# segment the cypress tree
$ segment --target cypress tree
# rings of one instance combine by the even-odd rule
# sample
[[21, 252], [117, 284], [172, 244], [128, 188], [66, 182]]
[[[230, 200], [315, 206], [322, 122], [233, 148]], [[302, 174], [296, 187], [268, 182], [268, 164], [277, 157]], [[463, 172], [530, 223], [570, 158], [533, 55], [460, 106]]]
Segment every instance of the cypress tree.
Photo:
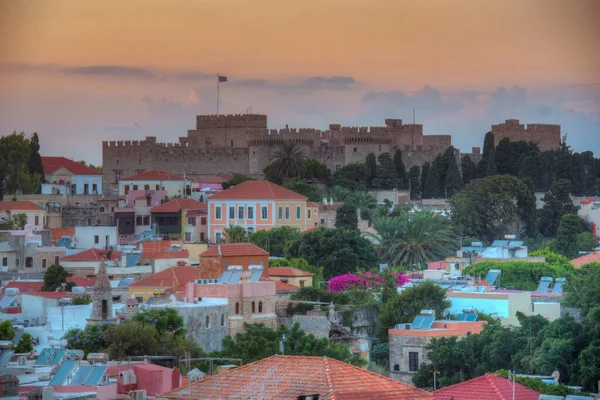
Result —
[[469, 155], [465, 155], [461, 161], [461, 168], [463, 183], [465, 185], [469, 183], [472, 180], [477, 178], [477, 167]]
[[39, 152], [40, 149], [38, 133], [34, 133], [29, 141], [30, 152], [28, 162], [28, 167], [30, 175], [38, 174], [41, 180], [41, 182], [45, 182], [45, 178], [41, 156]]
[[419, 166], [414, 166], [409, 169], [408, 177], [410, 192], [410, 200], [416, 200], [420, 199], [420, 175], [421, 171]]
[[392, 189], [396, 187], [396, 179], [397, 179], [394, 166], [393, 161], [388, 152], [379, 155], [378, 158], [379, 164], [376, 170], [376, 177], [373, 182], [373, 187], [376, 189], [384, 189], [382, 190]]
[[423, 190], [423, 198], [437, 198], [442, 197], [442, 193], [443, 189], [441, 180], [439, 174], [439, 170], [435, 164], [429, 168], [426, 183], [426, 185]]
[[428, 177], [431, 166], [429, 162], [425, 162], [427, 163], [424, 163], [421, 170], [420, 185], [419, 193], [421, 198], [425, 198], [425, 188], [427, 185], [427, 177]]
[[481, 160], [478, 165], [478, 177], [482, 178], [484, 177], [496, 175], [497, 171], [496, 165], [495, 154], [494, 135], [492, 132], [488, 132], [485, 136], [484, 143], [483, 152]]
[[375, 154], [371, 153], [369, 153], [366, 158], [366, 160], [365, 164], [369, 171], [368, 181], [367, 183], [369, 188], [373, 188], [373, 182], [376, 176], [376, 173], [377, 163]]
[[396, 174], [397, 178], [397, 188], [403, 190], [408, 189], [408, 179], [404, 163], [403, 163], [401, 150], [397, 149], [394, 154], [393, 160]]
[[451, 157], [448, 161], [448, 169], [446, 174], [445, 185], [446, 197], [449, 198], [457, 191], [462, 187], [462, 180], [459, 169], [458, 164], [455, 157]]

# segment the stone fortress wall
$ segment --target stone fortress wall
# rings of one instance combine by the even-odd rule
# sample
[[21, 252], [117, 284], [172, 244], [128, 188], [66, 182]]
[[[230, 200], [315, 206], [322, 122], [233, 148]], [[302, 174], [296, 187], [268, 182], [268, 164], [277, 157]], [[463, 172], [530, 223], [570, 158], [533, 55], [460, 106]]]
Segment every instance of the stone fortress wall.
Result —
[[[309, 129], [267, 129], [267, 115], [255, 114], [235, 115], [197, 115], [195, 129], [188, 130], [187, 136], [179, 138], [179, 143], [160, 143], [152, 136], [140, 141], [103, 141], [103, 188], [107, 194], [117, 189], [118, 177], [125, 177], [156, 169], [190, 176], [213, 175], [239, 173], [261, 178], [263, 168], [270, 163], [271, 158], [278, 145], [284, 142], [295, 142], [304, 148], [308, 157], [317, 159], [326, 164], [333, 172], [352, 162], [363, 162], [369, 153], [379, 154], [400, 149], [407, 169], [431, 161], [453, 143], [450, 135], [424, 135], [422, 124], [404, 124], [401, 119], [385, 119], [385, 126], [373, 127], [344, 127], [338, 124], [331, 124], [327, 130]], [[548, 139], [542, 125], [530, 125], [526, 128], [508, 119], [506, 124], [491, 126], [500, 133], [516, 141], [518, 137], [537, 138], [542, 145], [552, 145], [555, 131]], [[560, 140], [560, 129], [558, 125], [558, 140]], [[478, 161], [478, 155], [474, 154], [474, 161]]]
[[512, 141], [531, 141], [537, 143], [541, 151], [545, 151], [553, 149], [557, 149], [560, 145], [561, 135], [561, 126], [550, 124], [527, 124], [529, 125], [520, 124], [520, 121], [515, 119], [509, 119], [502, 123], [493, 126], [491, 130], [494, 136], [496, 146], [504, 137], [508, 138]]

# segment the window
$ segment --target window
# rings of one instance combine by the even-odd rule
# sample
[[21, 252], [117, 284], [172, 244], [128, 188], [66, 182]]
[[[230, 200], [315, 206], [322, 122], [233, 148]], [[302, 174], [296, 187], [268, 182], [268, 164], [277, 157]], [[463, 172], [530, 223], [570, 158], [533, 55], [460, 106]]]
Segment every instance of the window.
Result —
[[229, 219], [235, 219], [235, 207], [229, 207]]
[[207, 315], [206, 318], [205, 325], [207, 329], [210, 328], [210, 316]]
[[107, 300], [102, 300], [101, 309], [101, 314], [102, 320], [107, 320], [108, 318], [108, 305]]
[[254, 219], [254, 208], [252, 207], [248, 207], [248, 213], [247, 211], [248, 215], [247, 218], [250, 219]]
[[118, 183], [121, 177], [121, 173], [123, 172], [119, 171], [114, 171], [115, 175], [115, 182]]
[[307, 209], [307, 219], [311, 219], [311, 209]]
[[354, 153], [357, 153], [357, 147], [354, 147], [353, 150]]
[[225, 325], [225, 321], [224, 314], [221, 314], [221, 326], [224, 327]]
[[335, 166], [335, 170], [338, 171], [342, 169], [342, 165], [340, 164], [336, 164]]
[[301, 207], [299, 206], [297, 206], [296, 213], [296, 219], [298, 219], [298, 221], [301, 217]]
[[234, 147], [234, 142], [232, 139], [230, 142], [230, 146], [233, 147]]
[[206, 221], [206, 217], [201, 217], [201, 225], [204, 225], [202, 226], [206, 225], [207, 219]]
[[222, 211], [221, 206], [216, 206], [215, 209], [215, 219], [220, 220], [222, 218], [221, 211]]
[[221, 240], [222, 236], [221, 232], [216, 232], [215, 235], [215, 242], [217, 243], [221, 243]]
[[268, 217], [268, 207], [266, 206], [262, 206], [261, 209], [261, 219], [266, 220]]
[[381, 151], [381, 145], [379, 145], [378, 148], [379, 151]]
[[247, 229], [248, 236], [249, 235], [251, 234], [254, 233], [254, 228], [250, 227]]
[[94, 244], [99, 244], [99, 237], [100, 236], [96, 235], [94, 237]]
[[190, 232], [186, 232], [185, 235], [185, 241], [187, 242], [191, 242], [191, 234]]
[[206, 233], [202, 232], [200, 234], [200, 241], [203, 242], [205, 241], [205, 234]]
[[141, 216], [137, 216], [136, 219], [136, 225], [142, 225], [143, 223], [143, 217]]
[[300, 280], [299, 283], [300, 288], [304, 288], [305, 286], [305, 280]]
[[253, 315], [255, 312], [255, 302], [253, 301], [251, 305], [251, 310]]
[[196, 226], [196, 217], [188, 217], [188, 225]]
[[263, 312], [263, 305], [262, 301], [259, 301], [258, 308], [258, 312], [261, 313]]
[[124, 191], [126, 195], [127, 195], [130, 189], [129, 185], [125, 185], [124, 187]]
[[400, 367], [399, 364], [394, 364], [393, 369], [394, 371], [398, 372], [400, 371]]
[[25, 267], [30, 268], [34, 267], [33, 266], [33, 258], [31, 257], [26, 257], [25, 262]]
[[283, 208], [280, 206], [278, 209], [278, 219], [283, 219]]
[[19, 266], [20, 264], [20, 259], [18, 258], [16, 258], [16, 266]]
[[59, 265], [60, 263], [59, 264], [60, 258], [60, 256], [55, 256], [54, 263], [55, 265]]
[[4, 267], [8, 266], [8, 259], [7, 257], [3, 257], [2, 260], [2, 266]]
[[135, 297], [135, 298], [138, 304], [139, 303], [143, 303], [144, 301], [143, 297]]
[[46, 268], [47, 266], [47, 259], [42, 259], [42, 268]]
[[105, 212], [105, 208], [104, 207], [100, 207], [99, 210], [102, 214], [103, 213]]
[[238, 219], [244, 219], [244, 206], [239, 206], [238, 209]]
[[150, 185], [144, 185], [144, 190], [150, 190]]
[[418, 352], [409, 352], [409, 371], [414, 372], [416, 372], [419, 368], [419, 361], [418, 356], [419, 356]]
[[138, 190], [138, 185], [133, 185], [133, 190]]
[[35, 225], [39, 225], [39, 216], [35, 216]]
[[239, 303], [237, 302], [236, 301], [235, 308], [235, 314], [238, 315], [240, 311]]
[[92, 191], [93, 193], [97, 193], [97, 184], [92, 184]]
[[143, 219], [143, 225], [147, 226], [150, 225], [150, 216], [144, 216]]
[[158, 190], [156, 191], [160, 190], [160, 185], [155, 185], [155, 190]]
[[285, 219], [288, 220], [289, 220], [290, 216], [290, 210], [289, 206], [286, 206], [285, 213]]
[[138, 165], [141, 165], [141, 159], [138, 159]]

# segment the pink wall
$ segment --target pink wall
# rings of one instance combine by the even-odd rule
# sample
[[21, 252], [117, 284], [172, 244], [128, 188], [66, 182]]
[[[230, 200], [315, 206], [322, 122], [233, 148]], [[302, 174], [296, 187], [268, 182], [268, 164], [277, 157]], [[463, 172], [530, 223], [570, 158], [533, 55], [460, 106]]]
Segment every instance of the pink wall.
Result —
[[119, 397], [117, 391], [117, 384], [110, 384], [112, 385], [98, 386], [53, 386], [55, 393], [77, 393], [92, 392], [96, 392], [98, 400], [111, 400], [115, 399]]
[[189, 302], [193, 301], [194, 297], [221, 298], [237, 298], [246, 297], [269, 296], [273, 296], [276, 294], [275, 283], [274, 281], [269, 281], [267, 282], [232, 284], [198, 284], [191, 282], [186, 285], [186, 296]]

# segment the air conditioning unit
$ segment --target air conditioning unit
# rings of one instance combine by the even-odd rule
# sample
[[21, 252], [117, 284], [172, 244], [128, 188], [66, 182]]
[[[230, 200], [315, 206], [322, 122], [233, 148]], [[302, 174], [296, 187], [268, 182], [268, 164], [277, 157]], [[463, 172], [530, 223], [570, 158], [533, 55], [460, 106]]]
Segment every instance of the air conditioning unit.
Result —
[[26, 356], [19, 356], [17, 361], [19, 366], [24, 366], [26, 363]]
[[129, 393], [129, 397], [134, 400], [146, 400], [146, 390], [136, 390], [134, 391], [130, 391]]

